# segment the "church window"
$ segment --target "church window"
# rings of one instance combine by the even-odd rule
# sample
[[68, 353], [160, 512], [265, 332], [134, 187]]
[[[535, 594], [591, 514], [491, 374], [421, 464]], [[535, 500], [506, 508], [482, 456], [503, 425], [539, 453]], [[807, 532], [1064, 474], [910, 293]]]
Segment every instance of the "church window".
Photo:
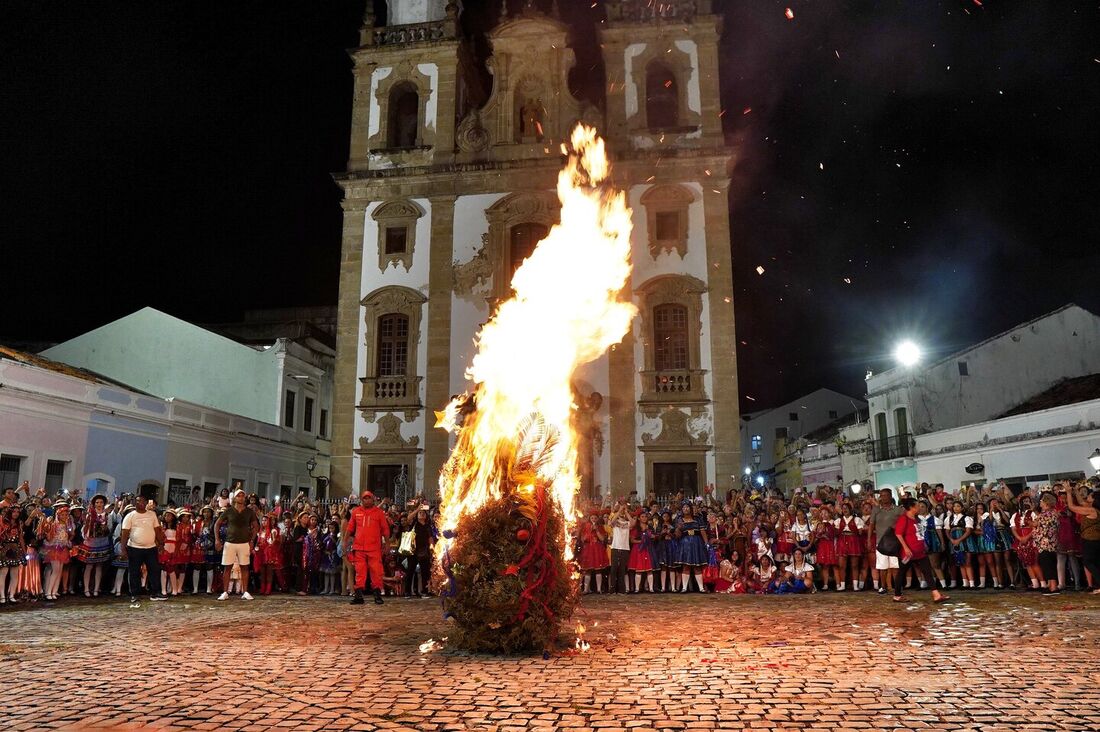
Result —
[[514, 275], [516, 271], [526, 258], [532, 254], [537, 245], [548, 234], [548, 228], [542, 224], [532, 223], [517, 224], [511, 228], [510, 255], [510, 275]]
[[654, 61], [646, 68], [645, 91], [646, 124], [652, 130], [668, 129], [678, 127], [679, 93], [676, 76], [666, 65]]
[[655, 221], [656, 237], [658, 241], [674, 241], [680, 238], [679, 211], [662, 211], [655, 214]]
[[654, 331], [655, 367], [657, 371], [684, 370], [689, 367], [688, 344], [688, 312], [686, 307], [676, 304], [664, 304], [655, 307], [653, 313]]
[[378, 321], [378, 345], [377, 376], [381, 377], [394, 376], [405, 376], [408, 364], [409, 318], [405, 315], [398, 313], [388, 313], [381, 316]]
[[419, 95], [415, 86], [407, 81], [393, 87], [389, 93], [388, 136], [388, 146], [392, 149], [404, 149], [416, 147], [419, 134], [420, 123], [419, 119], [420, 107]]
[[386, 255], [401, 254], [407, 253], [408, 227], [403, 225], [401, 226], [389, 226], [385, 227], [385, 242], [384, 249]]

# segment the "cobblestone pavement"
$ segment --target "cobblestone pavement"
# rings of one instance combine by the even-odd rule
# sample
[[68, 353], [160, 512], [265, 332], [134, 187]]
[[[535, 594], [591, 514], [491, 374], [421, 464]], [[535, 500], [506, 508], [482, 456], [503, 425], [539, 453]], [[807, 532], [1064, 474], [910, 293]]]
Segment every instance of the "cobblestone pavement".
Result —
[[1100, 598], [1070, 593], [1051, 599], [1024, 594], [956, 593], [952, 603], [936, 606], [922, 599], [899, 605], [871, 594], [800, 597], [660, 596], [586, 598], [577, 619], [588, 627], [589, 652], [562, 651], [548, 658], [474, 656], [446, 648], [421, 654], [419, 644], [448, 634], [436, 601], [394, 599], [381, 606], [352, 607], [344, 599], [279, 597], [221, 603], [180, 598], [165, 603], [70, 600], [53, 607], [25, 605], [0, 611], [0, 676], [6, 688], [0, 710], [0, 730], [97, 728], [242, 729], [246, 728], [462, 730], [591, 729], [834, 729], [1099, 730], [1100, 722]]

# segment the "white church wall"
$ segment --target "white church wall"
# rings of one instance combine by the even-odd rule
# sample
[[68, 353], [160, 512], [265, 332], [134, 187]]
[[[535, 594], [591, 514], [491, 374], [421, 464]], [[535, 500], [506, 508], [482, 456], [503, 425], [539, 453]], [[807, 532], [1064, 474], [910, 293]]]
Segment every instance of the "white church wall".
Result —
[[378, 67], [372, 71], [369, 98], [369, 108], [368, 137], [372, 137], [379, 133], [380, 127], [381, 110], [377, 98], [377, 90], [380, 82], [391, 74], [393, 70], [392, 67]]
[[647, 45], [643, 43], [635, 43], [627, 46], [624, 52], [624, 62], [625, 76], [624, 99], [626, 110], [626, 118], [629, 119], [638, 113], [639, 107], [639, 95], [633, 69], [634, 59], [645, 51]]
[[688, 108], [695, 113], [702, 114], [699, 75], [699, 67], [697, 45], [693, 40], [676, 40], [675, 47], [689, 56], [691, 67], [691, 74], [686, 87]]
[[[453, 395], [467, 390], [470, 384], [465, 377], [465, 372], [475, 352], [474, 338], [481, 326], [488, 318], [489, 307], [486, 298], [489, 294], [492, 283], [486, 282], [467, 295], [452, 293], [451, 314], [451, 329], [450, 390]], [[500, 193], [460, 196], [455, 202], [453, 230], [453, 261], [457, 264], [463, 264], [473, 259], [483, 246], [482, 236], [488, 232], [488, 222], [484, 212], [506, 194]]]
[[437, 128], [438, 83], [438, 66], [433, 63], [423, 63], [417, 65], [417, 70], [429, 78], [430, 82], [430, 90], [428, 98], [425, 103], [425, 127], [434, 130]]

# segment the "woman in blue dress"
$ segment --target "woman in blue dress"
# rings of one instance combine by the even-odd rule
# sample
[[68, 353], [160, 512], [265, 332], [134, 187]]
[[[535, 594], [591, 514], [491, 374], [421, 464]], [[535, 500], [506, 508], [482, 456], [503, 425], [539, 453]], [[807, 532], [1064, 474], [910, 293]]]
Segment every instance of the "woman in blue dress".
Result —
[[699, 591], [703, 590], [702, 570], [708, 565], [708, 542], [705, 524], [697, 520], [691, 505], [686, 503], [682, 509], [679, 528], [681, 535], [679, 546], [679, 560], [681, 576], [681, 587], [680, 592], [687, 592], [691, 578], [695, 576]]
[[984, 502], [977, 502], [974, 511], [975, 533], [974, 538], [976, 546], [974, 550], [978, 556], [979, 583], [978, 587], [983, 588], [987, 587], [987, 579], [997, 585], [996, 558], [998, 536], [994, 522]]

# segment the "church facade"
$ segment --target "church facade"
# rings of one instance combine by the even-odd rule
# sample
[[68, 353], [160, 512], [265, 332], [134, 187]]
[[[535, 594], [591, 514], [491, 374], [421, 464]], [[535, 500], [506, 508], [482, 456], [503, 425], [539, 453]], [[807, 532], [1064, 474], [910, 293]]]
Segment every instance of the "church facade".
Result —
[[470, 386], [463, 374], [473, 355], [475, 334], [510, 290], [511, 275], [558, 218], [559, 204], [553, 189], [563, 162], [561, 146], [578, 120], [593, 125], [607, 139], [615, 186], [626, 192], [633, 214], [633, 274], [627, 293], [641, 311], [622, 343], [578, 373], [574, 386], [582, 431], [581, 470], [583, 496], [701, 494], [708, 483], [723, 491], [740, 475], [735, 333], [727, 191], [736, 151], [725, 143], [720, 116], [717, 47], [722, 24], [708, 0], [606, 0], [607, 21], [598, 28], [606, 85], [598, 100], [577, 99], [568, 84], [575, 57], [555, 2], [507, 1], [498, 23], [487, 34], [488, 60], [479, 63], [472, 42], [458, 31], [458, 5], [448, 0], [391, 0], [384, 26], [368, 12], [354, 59], [354, 94], [348, 171], [335, 176], [344, 193], [336, 372], [332, 426], [332, 490], [336, 494], [368, 489], [392, 496], [394, 483], [433, 495], [451, 444], [449, 434], [434, 427], [434, 412]]

